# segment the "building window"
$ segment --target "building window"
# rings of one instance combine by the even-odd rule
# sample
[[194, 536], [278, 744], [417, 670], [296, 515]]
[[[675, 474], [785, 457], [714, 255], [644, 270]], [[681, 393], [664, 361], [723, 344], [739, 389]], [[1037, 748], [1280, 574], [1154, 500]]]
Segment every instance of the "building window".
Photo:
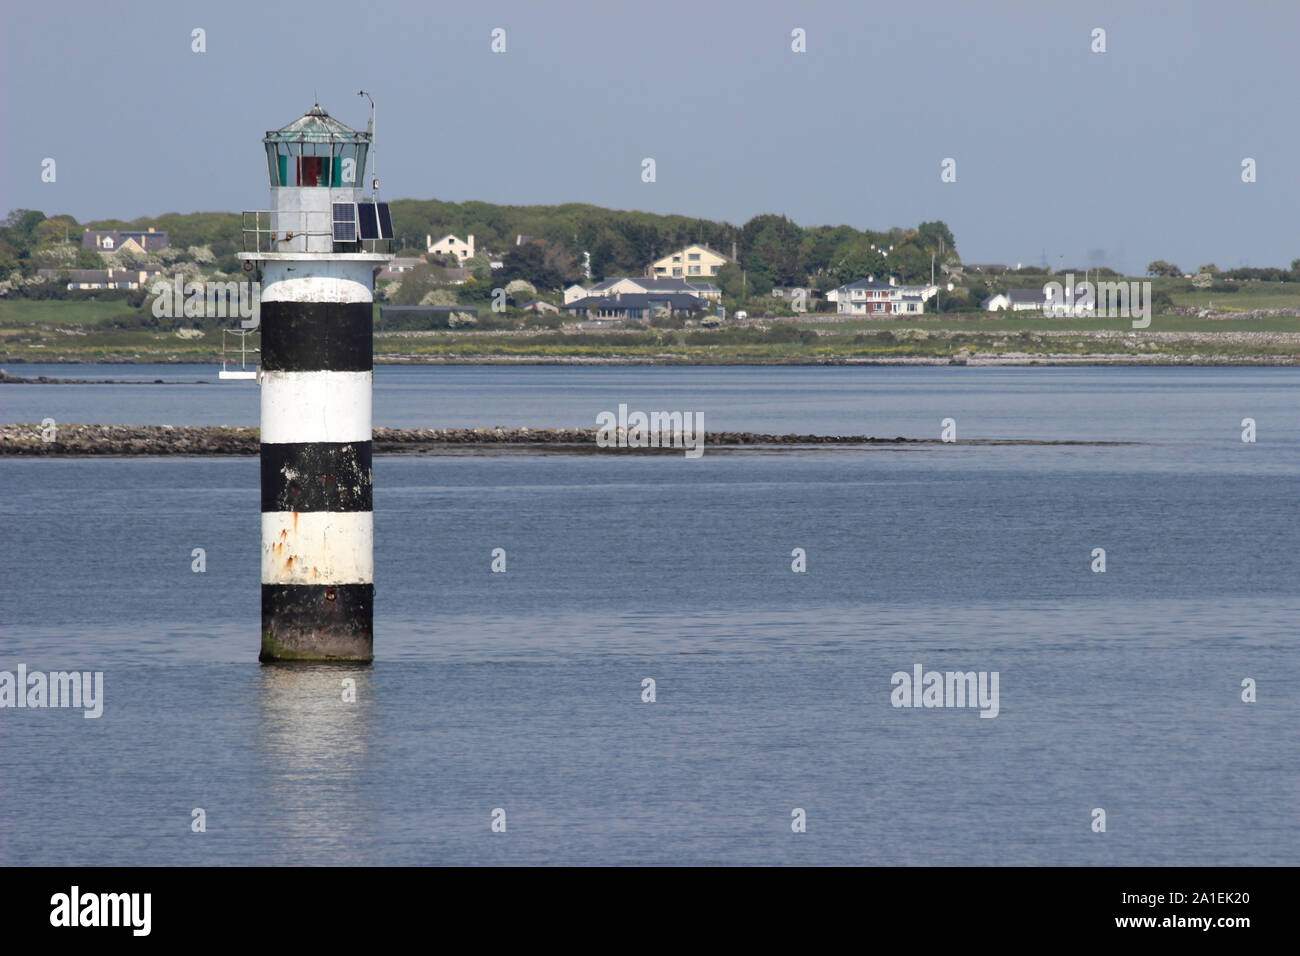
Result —
[[679, 267], [675, 267], [673, 270], [673, 277], [680, 277], [682, 274], [682, 269]]
[[691, 253], [687, 255], [689, 261], [699, 261], [701, 257], [699, 253]]
[[693, 265], [688, 267], [688, 271], [690, 275], [697, 275], [701, 274], [701, 267], [697, 265]]

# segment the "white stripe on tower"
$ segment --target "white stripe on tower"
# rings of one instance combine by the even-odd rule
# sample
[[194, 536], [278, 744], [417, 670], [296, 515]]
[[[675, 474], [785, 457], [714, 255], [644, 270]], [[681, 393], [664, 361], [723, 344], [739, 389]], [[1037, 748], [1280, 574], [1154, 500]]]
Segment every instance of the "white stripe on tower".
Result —
[[373, 512], [270, 512], [262, 514], [262, 583], [281, 585], [332, 585], [371, 584], [373, 580]]
[[372, 406], [373, 372], [297, 371], [264, 371], [261, 400], [262, 443], [371, 441], [372, 436]]

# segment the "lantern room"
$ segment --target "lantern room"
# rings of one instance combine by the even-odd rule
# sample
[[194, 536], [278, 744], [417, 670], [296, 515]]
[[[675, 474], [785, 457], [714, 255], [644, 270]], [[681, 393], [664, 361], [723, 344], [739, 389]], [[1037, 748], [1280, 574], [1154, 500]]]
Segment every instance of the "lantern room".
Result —
[[337, 121], [316, 103], [306, 114], [283, 128], [268, 132], [263, 140], [268, 166], [272, 208], [243, 212], [243, 244], [245, 254], [333, 253], [389, 253], [393, 231], [388, 204], [363, 195], [367, 161], [374, 161], [373, 131], [359, 132]]
[[338, 189], [356, 189], [364, 180], [364, 172], [372, 134], [354, 130], [335, 119], [317, 104], [302, 117], [281, 129], [268, 132], [264, 140], [271, 187], [326, 187]]

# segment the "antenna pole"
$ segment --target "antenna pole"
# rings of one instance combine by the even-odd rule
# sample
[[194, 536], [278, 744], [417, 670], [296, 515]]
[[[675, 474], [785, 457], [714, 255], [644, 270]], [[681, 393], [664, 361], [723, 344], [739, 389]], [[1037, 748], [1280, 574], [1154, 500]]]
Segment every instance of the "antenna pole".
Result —
[[365, 91], [361, 90], [358, 95], [366, 97], [371, 102], [372, 112], [369, 124], [369, 131], [371, 135], [370, 159], [371, 173], [371, 184], [372, 198], [377, 198], [378, 183], [377, 170], [376, 110], [375, 103], [372, 97]]

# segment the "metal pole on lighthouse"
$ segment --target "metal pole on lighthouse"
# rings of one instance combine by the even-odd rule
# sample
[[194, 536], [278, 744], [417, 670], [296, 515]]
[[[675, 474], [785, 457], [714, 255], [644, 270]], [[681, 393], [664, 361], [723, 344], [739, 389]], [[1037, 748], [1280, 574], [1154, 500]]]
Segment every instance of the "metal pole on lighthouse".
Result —
[[271, 187], [271, 209], [244, 213], [244, 251], [239, 255], [261, 284], [261, 558], [262, 636], [259, 660], [370, 661], [373, 657], [373, 512], [372, 493], [373, 279], [375, 267], [391, 260], [392, 225], [387, 204], [362, 195], [366, 157], [373, 148], [372, 133], [353, 131], [316, 105], [298, 120], [264, 137]]

